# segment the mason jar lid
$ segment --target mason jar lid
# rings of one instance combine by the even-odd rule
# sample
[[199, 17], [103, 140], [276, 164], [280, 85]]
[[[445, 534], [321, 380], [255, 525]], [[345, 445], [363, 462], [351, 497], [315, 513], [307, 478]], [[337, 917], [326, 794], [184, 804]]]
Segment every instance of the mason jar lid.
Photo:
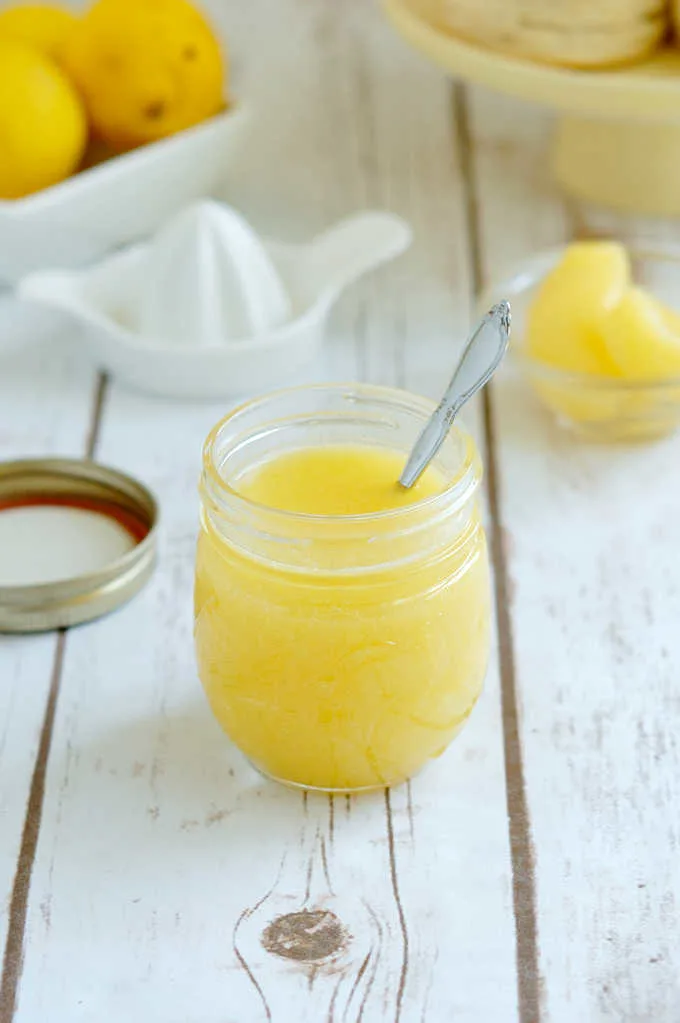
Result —
[[0, 632], [33, 632], [69, 627], [99, 617], [122, 605], [138, 592], [152, 574], [156, 558], [157, 503], [151, 493], [142, 483], [123, 473], [88, 460], [49, 458], [0, 462]]

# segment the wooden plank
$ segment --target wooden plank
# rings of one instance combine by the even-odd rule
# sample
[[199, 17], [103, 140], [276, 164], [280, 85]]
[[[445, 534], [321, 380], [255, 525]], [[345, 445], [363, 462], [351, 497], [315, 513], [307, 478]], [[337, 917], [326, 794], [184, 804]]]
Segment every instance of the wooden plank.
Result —
[[[536, 243], [538, 248], [554, 243], [553, 233], [561, 240], [564, 231], [565, 213], [551, 186], [536, 171], [536, 155], [544, 149], [547, 137], [547, 118], [482, 90], [469, 90], [458, 84], [453, 91], [453, 104], [457, 127], [471, 157], [463, 166], [468, 215], [468, 228], [475, 289], [478, 294], [492, 281], [505, 274], [518, 256], [514, 248], [532, 228], [538, 236]], [[541, 1018], [541, 990], [535, 882], [535, 854], [531, 832], [520, 721], [520, 694], [517, 682], [510, 611], [511, 587], [507, 576], [506, 542], [501, 505], [501, 452], [492, 411], [496, 382], [483, 395], [486, 440], [485, 457], [489, 490], [490, 517], [489, 536], [495, 571], [494, 578], [498, 619], [503, 731], [508, 811], [512, 857], [520, 1019], [528, 1023]], [[536, 217], [526, 216], [528, 201], [525, 191], [528, 182]]]
[[[531, 399], [514, 374], [493, 389], [494, 424], [499, 446], [500, 491], [527, 798], [536, 864], [536, 901], [543, 1002], [541, 1018], [556, 1023], [578, 1020], [677, 1020], [680, 1012], [677, 893], [680, 879], [676, 806], [680, 797], [677, 679], [680, 609], [679, 438], [641, 447], [601, 447], [580, 443], [559, 430]], [[472, 103], [478, 143], [475, 185], [479, 201], [480, 242], [487, 276], [503, 263], [567, 236], [568, 222], [542, 173], [540, 119], [508, 106], [506, 145], [487, 137], [489, 113], [500, 108], [476, 92]], [[617, 223], [610, 217], [599, 220], [611, 230]], [[513, 217], [512, 231], [497, 228]], [[631, 221], [618, 224], [629, 234]]]
[[[491, 669], [488, 690], [466, 734], [421, 779], [390, 794], [358, 799], [304, 797], [262, 782], [230, 747], [209, 715], [196, 679], [191, 641], [191, 595], [200, 443], [220, 409], [148, 400], [113, 387], [101, 436], [101, 456], [148, 480], [162, 500], [162, 559], [151, 585], [126, 609], [73, 635], [69, 641], [27, 926], [27, 952], [16, 1020], [118, 1018], [175, 1023], [191, 1018], [238, 1023], [270, 1019], [331, 1020], [513, 1020], [517, 1019], [509, 857], [496, 670]], [[452, 365], [451, 339], [463, 323], [468, 297], [460, 187], [452, 154], [448, 84], [389, 36], [371, 5], [264, 1], [229, 9], [229, 28], [244, 90], [258, 99], [262, 129], [252, 163], [230, 193], [254, 219], [290, 235], [315, 230], [356, 206], [382, 203], [414, 220], [418, 243], [407, 260], [348, 295], [335, 319], [327, 361], [314, 370], [317, 377], [355, 377], [410, 384], [434, 394]], [[337, 944], [337, 955], [318, 960], [320, 950]]]
[[[3, 981], [0, 985], [0, 1018], [12, 1001], [12, 972], [18, 969], [21, 954], [22, 916], [25, 912], [30, 871], [40, 818], [42, 785], [48, 752], [62, 643], [53, 634], [33, 637], [0, 636], [0, 879], [0, 946], [4, 951]], [[7, 459], [55, 454], [77, 455], [84, 452], [90, 422], [94, 377], [90, 369], [82, 365], [64, 322], [26, 309], [5, 295], [0, 303], [0, 458]], [[10, 909], [14, 920], [10, 929]]]
[[[469, 727], [437, 765], [392, 795], [392, 826], [396, 839], [396, 867], [411, 956], [416, 965], [408, 979], [407, 992], [426, 1019], [515, 1020], [517, 1011], [510, 889], [511, 885], [502, 754], [497, 650], [494, 642], [486, 691]], [[383, 26], [376, 25], [375, 46], [364, 58], [364, 94], [370, 98], [369, 124], [375, 126], [375, 203], [397, 202], [414, 223], [416, 243], [409, 264], [403, 260], [389, 294], [375, 296], [383, 315], [368, 338], [367, 371], [378, 379], [438, 398], [451, 373], [470, 320], [473, 277], [468, 259], [467, 221], [460, 169], [465, 157], [451, 112], [450, 87], [434, 69], [427, 69], [383, 36]], [[483, 428], [478, 407], [464, 417], [482, 448]], [[395, 109], [399, 110], [399, 124], [395, 129]]]

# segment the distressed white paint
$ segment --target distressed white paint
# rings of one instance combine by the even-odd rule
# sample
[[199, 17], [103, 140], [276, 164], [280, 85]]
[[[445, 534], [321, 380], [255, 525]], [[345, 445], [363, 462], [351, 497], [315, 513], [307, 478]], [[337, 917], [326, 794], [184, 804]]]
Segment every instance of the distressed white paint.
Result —
[[[357, 800], [306, 798], [264, 782], [232, 750], [207, 710], [195, 676], [191, 640], [191, 593], [197, 500], [195, 488], [201, 440], [223, 408], [148, 400], [113, 386], [105, 404], [99, 456], [145, 479], [159, 494], [163, 511], [160, 567], [148, 588], [120, 612], [69, 634], [27, 921], [25, 958], [16, 1017], [20, 1023], [126, 1020], [150, 1023], [297, 1021], [377, 1021], [512, 1023], [518, 1019], [497, 661], [494, 651], [485, 697], [455, 747], [408, 788]], [[678, 684], [680, 597], [678, 440], [640, 449], [583, 447], [556, 430], [509, 373], [493, 390], [526, 782], [536, 865], [539, 958], [544, 998], [541, 1023], [678, 1023], [677, 939]], [[391, 36], [369, 0], [266, 0], [230, 6], [214, 4], [232, 41], [235, 81], [263, 112], [254, 142], [261, 159], [241, 173], [229, 195], [263, 231], [303, 238], [359, 206], [386, 206], [410, 218], [417, 234], [413, 252], [348, 295], [335, 314], [325, 356], [308, 379], [363, 378], [436, 394], [451, 367], [455, 339], [467, 321], [472, 277], [461, 175], [448, 84]], [[476, 90], [472, 99], [473, 166], [484, 276], [495, 274], [521, 255], [567, 237], [570, 221], [541, 168], [546, 118]], [[83, 451], [93, 381], [68, 347], [29, 344], [36, 321], [6, 309], [0, 360], [0, 445], [3, 455]], [[0, 899], [11, 885], [55, 645], [51, 636], [0, 640]], [[335, 913], [353, 939], [318, 971], [265, 951], [261, 934], [278, 915], [315, 910]]]
[[[5, 295], [0, 297], [0, 458], [4, 459], [52, 454], [80, 455], [84, 452], [92, 402], [93, 373], [79, 362], [62, 320], [27, 311]], [[48, 635], [36, 638], [0, 637], [0, 947], [4, 947], [9, 906], [29, 790], [55, 652], [55, 636]]]
[[[680, 441], [677, 437], [653, 445], [613, 448], [579, 443], [557, 428], [511, 373], [493, 387], [512, 606], [512, 615], [530, 820], [535, 845], [539, 947], [545, 997], [545, 1019], [551, 1022], [598, 1021], [610, 1023], [676, 1023], [680, 1016], [679, 892], [680, 704]], [[490, 273], [538, 247], [557, 243], [568, 236], [568, 221], [542, 169], [542, 140], [535, 130], [537, 122], [516, 106], [474, 93], [478, 193], [485, 269]], [[635, 235], [636, 223], [599, 215], [597, 224]], [[679, 238], [678, 227], [656, 225], [657, 234]], [[637, 225], [648, 237], [652, 224]]]
[[[162, 560], [151, 584], [127, 609], [69, 635], [27, 925], [27, 947], [16, 1016], [19, 1021], [113, 1019], [255, 1023], [270, 1014], [274, 1020], [359, 1019], [367, 1021], [517, 1019], [509, 855], [495, 658], [483, 702], [457, 745], [408, 789], [392, 792], [390, 814], [383, 795], [357, 800], [334, 799], [332, 830], [329, 800], [303, 797], [262, 782], [234, 753], [210, 717], [194, 674], [190, 611], [200, 443], [221, 409], [152, 401], [113, 387], [105, 406], [98, 456], [140, 476], [158, 492], [163, 510]], [[363, 3], [260, 2], [227, 18], [244, 92], [251, 89], [261, 107], [260, 158], [230, 196], [260, 225], [288, 237], [310, 233], [354, 207], [384, 205], [410, 218], [417, 232], [414, 252], [349, 295], [335, 316], [325, 363], [314, 369], [316, 378], [366, 378], [436, 393], [450, 372], [469, 307], [469, 277], [461, 187], [453, 141], [448, 83], [394, 40], [373, 8]], [[261, 932], [275, 916], [312, 907], [333, 911], [353, 937], [343, 954], [317, 972], [265, 952]]]

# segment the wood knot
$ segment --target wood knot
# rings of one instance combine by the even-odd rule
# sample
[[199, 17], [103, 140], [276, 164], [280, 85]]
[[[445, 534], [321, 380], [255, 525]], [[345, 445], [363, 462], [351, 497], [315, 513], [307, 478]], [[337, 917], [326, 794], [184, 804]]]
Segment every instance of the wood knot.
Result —
[[338, 918], [332, 912], [323, 910], [303, 910], [299, 912], [278, 916], [264, 929], [261, 940], [263, 947], [271, 954], [301, 962], [316, 963], [334, 956], [348, 945], [350, 937]]

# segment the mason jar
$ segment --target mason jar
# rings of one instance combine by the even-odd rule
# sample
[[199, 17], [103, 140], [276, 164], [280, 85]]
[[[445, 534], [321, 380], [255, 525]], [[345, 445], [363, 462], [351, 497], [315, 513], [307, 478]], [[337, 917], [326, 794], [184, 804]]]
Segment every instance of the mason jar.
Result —
[[458, 425], [451, 430], [433, 465], [442, 478], [442, 491], [407, 506], [366, 514], [301, 514], [256, 503], [239, 491], [239, 482], [257, 466], [294, 451], [361, 445], [406, 456], [434, 407], [429, 401], [402, 391], [354, 384], [299, 388], [258, 399], [240, 407], [217, 424], [205, 441], [201, 482], [201, 518], [195, 583], [195, 641], [199, 673], [215, 717], [236, 745], [260, 772], [289, 785], [331, 791], [367, 790], [400, 783], [443, 752], [468, 719], [480, 693], [487, 665], [490, 625], [490, 593], [487, 549], [477, 501], [482, 469], [473, 439]]

